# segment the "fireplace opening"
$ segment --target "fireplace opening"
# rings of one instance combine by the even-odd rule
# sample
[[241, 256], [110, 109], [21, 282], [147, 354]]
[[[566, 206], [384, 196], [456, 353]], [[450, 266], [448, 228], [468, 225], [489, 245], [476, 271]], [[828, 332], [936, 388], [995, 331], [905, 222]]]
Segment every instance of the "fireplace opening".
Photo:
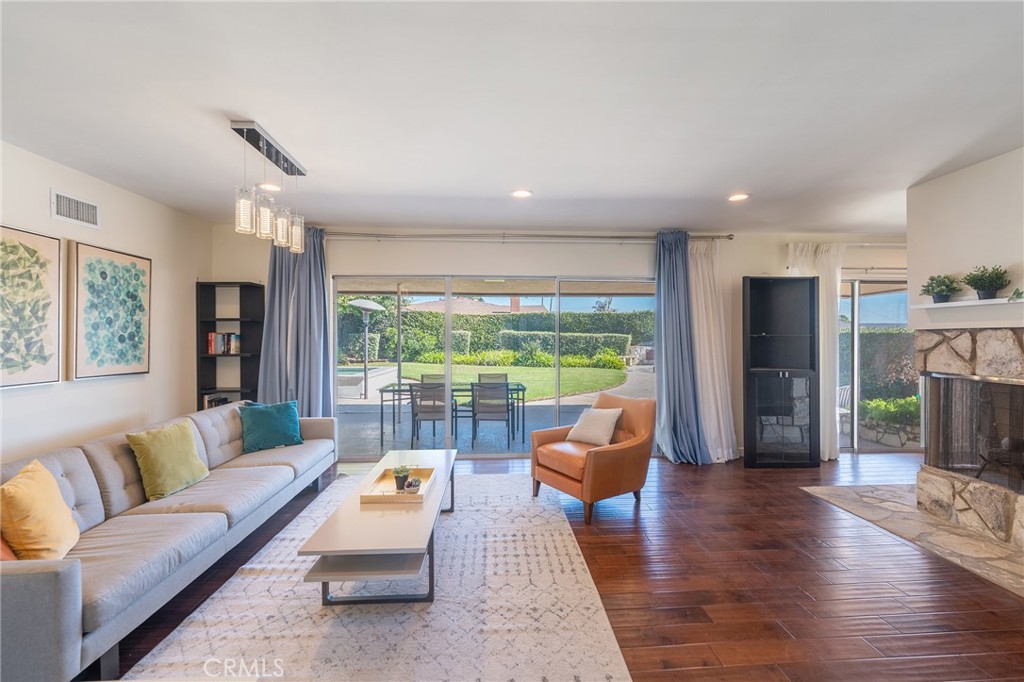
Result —
[[1022, 475], [1024, 471], [1024, 385], [1016, 382], [927, 373], [926, 396], [927, 430], [926, 447], [926, 465], [959, 473], [1005, 487], [1017, 493], [1022, 492]]

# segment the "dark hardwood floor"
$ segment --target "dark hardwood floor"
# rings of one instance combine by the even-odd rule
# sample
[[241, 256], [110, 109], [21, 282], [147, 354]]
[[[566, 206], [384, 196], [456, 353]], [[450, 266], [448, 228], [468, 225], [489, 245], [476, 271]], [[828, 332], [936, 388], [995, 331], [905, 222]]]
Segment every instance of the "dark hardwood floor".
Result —
[[[587, 562], [634, 680], [859, 680], [874, 682], [905, 680], [1024, 680], [1024, 599], [800, 491], [799, 486], [912, 483], [922, 458], [912, 454], [843, 456], [819, 469], [745, 470], [740, 463], [700, 467], [677, 466], [655, 458], [640, 504], [629, 495], [597, 503], [592, 526], [584, 526], [581, 503], [563, 495], [563, 505]], [[121, 672], [127, 671], [316, 497], [311, 488], [300, 495], [121, 643]], [[529, 473], [529, 460], [459, 460], [456, 473]]]

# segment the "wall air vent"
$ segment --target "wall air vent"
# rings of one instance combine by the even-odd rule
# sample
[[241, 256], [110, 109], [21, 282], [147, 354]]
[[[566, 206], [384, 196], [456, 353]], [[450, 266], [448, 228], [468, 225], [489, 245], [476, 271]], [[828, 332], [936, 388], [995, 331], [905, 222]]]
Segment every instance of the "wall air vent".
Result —
[[97, 205], [68, 195], [51, 188], [51, 217], [94, 229], [99, 229], [99, 210]]

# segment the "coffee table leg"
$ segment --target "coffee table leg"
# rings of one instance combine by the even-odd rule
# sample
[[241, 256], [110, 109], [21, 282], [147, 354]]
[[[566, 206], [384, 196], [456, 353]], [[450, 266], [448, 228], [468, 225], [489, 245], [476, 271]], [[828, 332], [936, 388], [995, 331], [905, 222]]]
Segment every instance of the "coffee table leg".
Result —
[[449, 478], [449, 486], [451, 493], [451, 503], [449, 507], [445, 509], [440, 510], [441, 513], [450, 513], [454, 512], [455, 508], [455, 489], [454, 468], [453, 468]]
[[434, 556], [434, 534], [432, 533], [427, 549], [428, 557], [428, 589], [426, 593], [420, 594], [365, 596], [331, 597], [328, 582], [322, 582], [322, 605], [327, 606], [368, 604], [413, 603], [434, 602], [435, 575]]

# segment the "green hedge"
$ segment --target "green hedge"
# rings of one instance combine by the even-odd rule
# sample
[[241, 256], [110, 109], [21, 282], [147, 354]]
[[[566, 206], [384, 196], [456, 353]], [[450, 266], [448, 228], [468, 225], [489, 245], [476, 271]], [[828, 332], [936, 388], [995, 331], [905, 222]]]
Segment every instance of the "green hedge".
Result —
[[[913, 365], [914, 348], [913, 343], [913, 332], [904, 328], [872, 327], [862, 327], [860, 337], [861, 395], [862, 400], [903, 398], [918, 394], [918, 374]], [[851, 333], [849, 329], [839, 331], [839, 385], [849, 385], [851, 381], [851, 360], [852, 354]]]
[[860, 401], [860, 418], [866, 418], [885, 423], [916, 426], [920, 421], [920, 399], [916, 396], [908, 396], [910, 397], [885, 399], [878, 398]]
[[470, 352], [471, 332], [463, 330], [457, 330], [453, 329], [452, 334], [452, 354], [467, 354]]
[[[593, 356], [605, 349], [610, 349], [618, 355], [625, 355], [631, 343], [631, 336], [623, 334], [600, 334], [566, 333], [561, 333], [560, 352], [565, 355], [580, 355]], [[523, 350], [529, 346], [536, 345], [545, 353], [554, 353], [555, 333], [539, 331], [525, 332], [504, 330], [499, 333], [498, 343], [501, 348], [517, 351]]]
[[[364, 350], [364, 341], [362, 333], [357, 334], [351, 333], [343, 337], [339, 354], [348, 357], [362, 359]], [[370, 361], [378, 360], [379, 356], [380, 343], [381, 339], [380, 334], [374, 333], [368, 334], [368, 357]]]

